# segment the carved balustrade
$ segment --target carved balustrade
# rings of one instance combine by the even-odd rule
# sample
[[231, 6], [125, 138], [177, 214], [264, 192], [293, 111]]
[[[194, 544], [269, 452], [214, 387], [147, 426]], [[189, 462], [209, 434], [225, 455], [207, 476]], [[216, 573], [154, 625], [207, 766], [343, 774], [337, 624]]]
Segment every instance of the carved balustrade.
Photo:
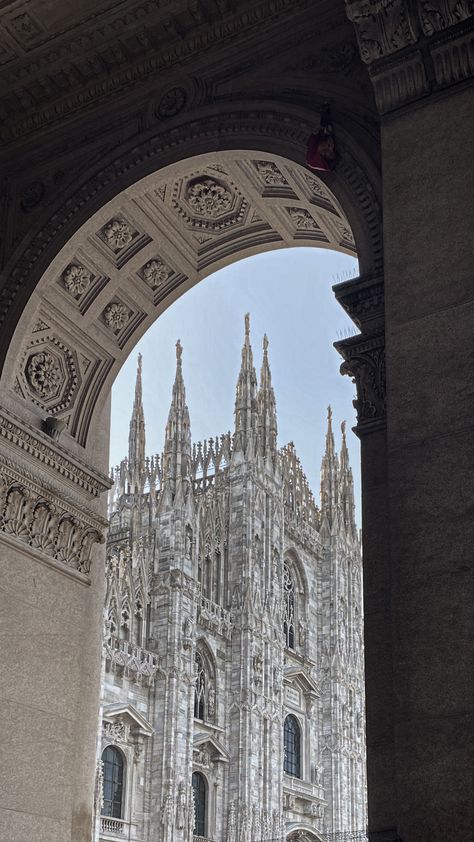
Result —
[[198, 607], [198, 621], [200, 625], [229, 639], [231, 635], [233, 624], [230, 612], [225, 609], [221, 606], [206, 598], [201, 595]]
[[159, 668], [159, 660], [157, 655], [145, 649], [126, 640], [110, 635], [104, 640], [104, 651], [106, 660], [110, 665], [111, 669], [118, 670], [123, 670], [125, 674], [138, 682], [147, 681], [153, 681]]
[[100, 822], [100, 834], [106, 836], [120, 837], [124, 838], [128, 836], [129, 823], [120, 819], [108, 817], [101, 817]]

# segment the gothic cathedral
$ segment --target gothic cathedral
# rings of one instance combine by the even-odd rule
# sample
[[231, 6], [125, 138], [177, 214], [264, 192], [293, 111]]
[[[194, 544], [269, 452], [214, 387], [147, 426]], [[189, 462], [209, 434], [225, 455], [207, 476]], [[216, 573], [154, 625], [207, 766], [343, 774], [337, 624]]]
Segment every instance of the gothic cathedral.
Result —
[[366, 817], [361, 548], [355, 521], [352, 476], [343, 426], [340, 454], [336, 453], [329, 409], [325, 452], [322, 464], [320, 509], [316, 504], [292, 442], [278, 449], [276, 411], [265, 336], [259, 385], [254, 367], [247, 315], [241, 365], [236, 392], [234, 433], [193, 445], [182, 370], [182, 347], [177, 342], [177, 366], [162, 458], [146, 458], [140, 357], [126, 460], [116, 469], [110, 504], [110, 527], [107, 552], [104, 652], [96, 798], [96, 840], [126, 839], [135, 842], [192, 842], [193, 838], [230, 842], [365, 840]]

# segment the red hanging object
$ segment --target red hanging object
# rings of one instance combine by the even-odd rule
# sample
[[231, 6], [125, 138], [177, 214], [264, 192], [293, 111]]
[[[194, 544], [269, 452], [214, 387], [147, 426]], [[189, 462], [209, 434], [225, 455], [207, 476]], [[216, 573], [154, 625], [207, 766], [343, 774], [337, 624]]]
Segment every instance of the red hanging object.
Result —
[[306, 156], [306, 163], [312, 169], [318, 171], [330, 171], [334, 169], [338, 160], [338, 156], [333, 128], [330, 115], [330, 107], [327, 103], [323, 105], [321, 113], [320, 124], [318, 131], [311, 134], [308, 140]]

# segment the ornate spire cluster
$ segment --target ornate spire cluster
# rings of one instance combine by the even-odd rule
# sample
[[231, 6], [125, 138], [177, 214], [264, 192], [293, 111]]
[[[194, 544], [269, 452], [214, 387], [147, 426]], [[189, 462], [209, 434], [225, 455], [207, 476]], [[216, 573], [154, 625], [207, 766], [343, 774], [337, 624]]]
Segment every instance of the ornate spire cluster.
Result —
[[324, 526], [334, 533], [336, 526], [342, 527], [347, 534], [356, 535], [354, 491], [352, 470], [350, 466], [346, 438], [346, 421], [341, 424], [342, 441], [339, 457], [336, 451], [332, 426], [332, 410], [329, 405], [328, 411], [326, 441], [326, 445], [321, 467], [321, 521]]
[[250, 342], [250, 315], [245, 314], [245, 334], [242, 352], [242, 360], [236, 388], [234, 449], [235, 453], [242, 452], [248, 456], [259, 454], [265, 458], [274, 458], [277, 453], [277, 427], [275, 398], [271, 380], [271, 374], [268, 356], [268, 339], [266, 334], [263, 339], [263, 357], [259, 387], [253, 360], [253, 354]]

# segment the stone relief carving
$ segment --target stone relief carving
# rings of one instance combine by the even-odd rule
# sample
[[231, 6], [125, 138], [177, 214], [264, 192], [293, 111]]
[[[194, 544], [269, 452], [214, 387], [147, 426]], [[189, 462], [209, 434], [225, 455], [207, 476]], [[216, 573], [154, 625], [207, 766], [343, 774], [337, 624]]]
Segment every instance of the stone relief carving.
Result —
[[185, 199], [196, 215], [215, 218], [230, 210], [233, 199], [231, 191], [226, 185], [212, 178], [206, 177], [191, 181], [186, 185], [185, 194]]
[[0, 476], [0, 528], [4, 533], [12, 536], [32, 547], [41, 551], [51, 558], [81, 573], [88, 574], [90, 570], [92, 546], [96, 543], [104, 540], [101, 532], [56, 504], [47, 500], [42, 492], [32, 488], [28, 480], [21, 482], [8, 475], [8, 469], [2, 466]]
[[286, 209], [290, 217], [298, 230], [314, 230], [318, 228], [317, 224], [311, 215], [306, 209], [297, 207], [291, 207]]
[[354, 24], [362, 60], [366, 63], [370, 63], [384, 56], [415, 43], [417, 39], [413, 22], [407, 4], [404, 0], [377, 0], [373, 3], [368, 0], [346, 0], [346, 11], [349, 18]]
[[284, 185], [288, 185], [288, 181], [274, 162], [268, 161], [255, 161], [254, 165], [263, 182], [267, 185], [271, 186]]
[[178, 829], [182, 829], [186, 827], [187, 819], [187, 810], [186, 801], [185, 786], [184, 781], [180, 781], [178, 787], [176, 809], [176, 826]]
[[471, 17], [474, 9], [473, 4], [470, 0], [421, 0], [418, 5], [420, 18], [424, 34], [430, 36]]
[[77, 263], [75, 264], [70, 264], [63, 273], [62, 277], [63, 283], [68, 292], [74, 297], [78, 297], [84, 294], [90, 287], [92, 279], [92, 275], [85, 267]]
[[115, 742], [127, 743], [130, 735], [130, 728], [126, 723], [121, 720], [110, 723], [108, 722], [104, 722], [103, 727], [103, 739]]
[[115, 333], [119, 333], [128, 323], [130, 319], [130, 312], [126, 305], [121, 302], [111, 302], [105, 309], [103, 312], [104, 323]]
[[114, 252], [120, 251], [132, 241], [134, 233], [130, 225], [125, 219], [117, 217], [109, 221], [101, 230], [101, 237], [108, 247]]

